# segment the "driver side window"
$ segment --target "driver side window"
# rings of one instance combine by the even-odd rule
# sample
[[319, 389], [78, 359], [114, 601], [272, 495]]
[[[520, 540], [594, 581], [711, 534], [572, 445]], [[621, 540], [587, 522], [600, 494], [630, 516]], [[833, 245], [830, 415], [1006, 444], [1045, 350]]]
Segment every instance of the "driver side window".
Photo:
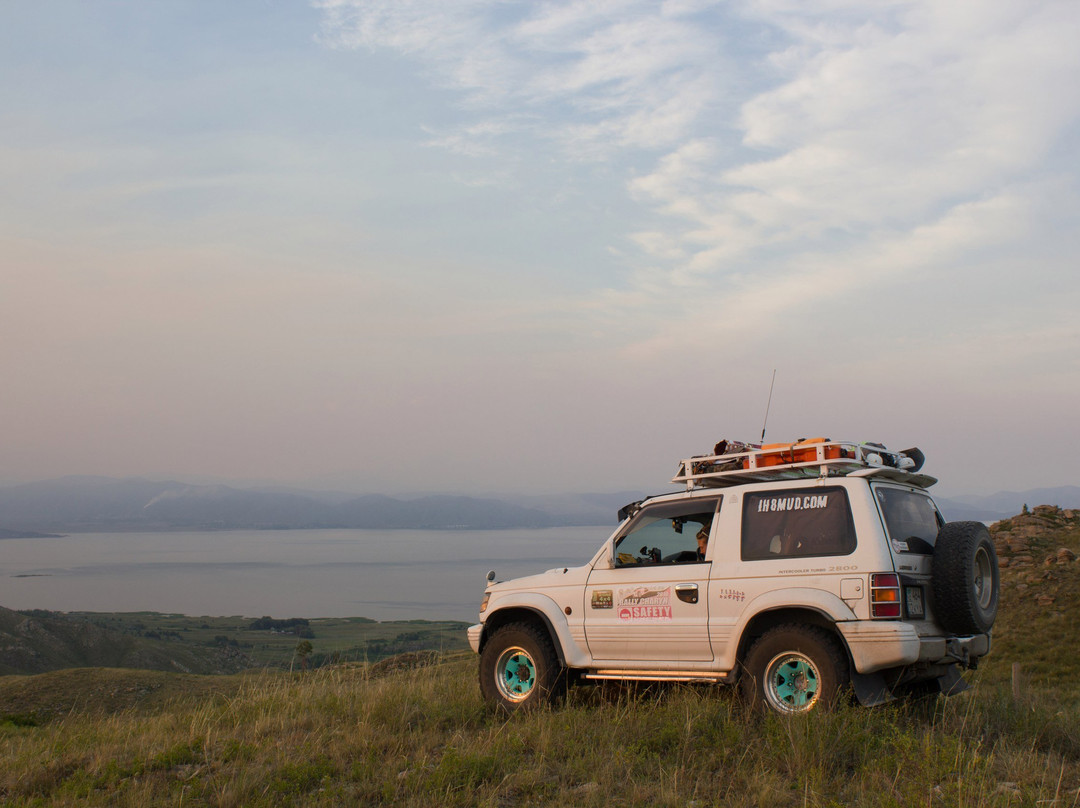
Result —
[[665, 504], [643, 510], [628, 527], [627, 532], [615, 541], [615, 567], [623, 567], [652, 564], [695, 563], [704, 561], [704, 551], [719, 500], [700, 501]]

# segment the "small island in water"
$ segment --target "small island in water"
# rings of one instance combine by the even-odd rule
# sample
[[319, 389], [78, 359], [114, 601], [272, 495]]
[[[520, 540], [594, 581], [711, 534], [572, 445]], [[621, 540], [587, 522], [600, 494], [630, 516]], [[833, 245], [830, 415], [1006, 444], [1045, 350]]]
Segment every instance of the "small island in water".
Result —
[[49, 538], [60, 538], [66, 534], [45, 533], [25, 530], [15, 530], [0, 528], [0, 540], [7, 539]]

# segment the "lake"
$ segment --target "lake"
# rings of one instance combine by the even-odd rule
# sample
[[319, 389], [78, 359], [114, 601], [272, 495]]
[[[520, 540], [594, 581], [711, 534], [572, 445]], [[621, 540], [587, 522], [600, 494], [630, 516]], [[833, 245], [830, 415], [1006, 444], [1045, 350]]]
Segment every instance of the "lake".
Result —
[[541, 572], [549, 568], [578, 565], [589, 560], [614, 527], [587, 527], [488, 531], [378, 530], [315, 530], [73, 534], [64, 538], [0, 539], [0, 605], [10, 609], [43, 609], [59, 611], [146, 611], [213, 616], [332, 617], [361, 616], [378, 620], [443, 619], [475, 621], [488, 569], [496, 569], [501, 579]]

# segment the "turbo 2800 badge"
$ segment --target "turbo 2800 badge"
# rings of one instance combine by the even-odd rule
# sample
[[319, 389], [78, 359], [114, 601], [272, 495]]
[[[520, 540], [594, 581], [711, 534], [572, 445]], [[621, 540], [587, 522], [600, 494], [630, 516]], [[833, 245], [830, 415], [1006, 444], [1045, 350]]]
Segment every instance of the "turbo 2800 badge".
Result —
[[657, 620], [664, 621], [673, 619], [670, 596], [671, 590], [670, 586], [663, 589], [657, 589], [642, 586], [632, 589], [619, 589], [618, 615], [621, 620]]

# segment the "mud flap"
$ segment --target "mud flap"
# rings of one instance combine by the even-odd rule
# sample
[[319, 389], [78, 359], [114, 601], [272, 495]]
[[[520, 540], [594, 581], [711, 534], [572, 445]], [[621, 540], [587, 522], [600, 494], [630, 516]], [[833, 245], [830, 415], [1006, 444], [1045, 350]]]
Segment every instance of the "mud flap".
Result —
[[956, 665], [952, 665], [947, 668], [947, 673], [936, 680], [941, 693], [946, 696], [956, 695], [969, 689], [970, 685], [965, 681]]
[[869, 707], [876, 706], [896, 700], [896, 696], [891, 691], [881, 673], [871, 673], [867, 674], [859, 673], [852, 666], [850, 673], [850, 680], [857, 699], [862, 706]]

